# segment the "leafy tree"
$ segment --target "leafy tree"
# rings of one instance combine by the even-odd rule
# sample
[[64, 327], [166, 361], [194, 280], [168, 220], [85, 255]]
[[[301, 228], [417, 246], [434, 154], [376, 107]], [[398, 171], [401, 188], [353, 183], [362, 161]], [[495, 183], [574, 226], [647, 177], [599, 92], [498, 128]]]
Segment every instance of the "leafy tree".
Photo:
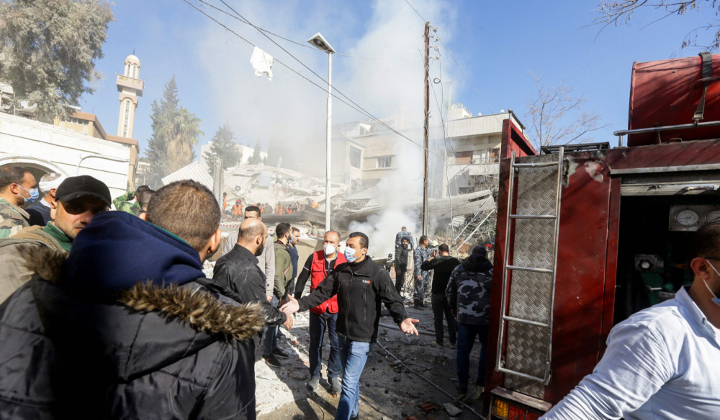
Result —
[[183, 107], [179, 106], [177, 86], [174, 75], [165, 85], [163, 96], [160, 102], [154, 101], [151, 105], [152, 134], [145, 151], [148, 161], [151, 165], [148, 178], [153, 185], [160, 185], [163, 177], [189, 164], [194, 158], [194, 148], [197, 144], [198, 136], [203, 135], [199, 127], [201, 122], [199, 118]]
[[198, 145], [198, 137], [204, 135], [200, 128], [201, 121], [195, 114], [191, 114], [187, 108], [181, 107], [170, 114], [163, 127], [167, 141], [167, 151], [169, 163], [168, 169], [171, 173], [191, 163], [195, 157], [194, 147]]
[[261, 151], [259, 140], [256, 143], [253, 153], [253, 154], [249, 159], [248, 163], [251, 164], [259, 164], [262, 162]]
[[214, 173], [213, 169], [215, 156], [221, 157], [223, 168], [235, 167], [241, 159], [241, 153], [236, 149], [236, 144], [233, 140], [234, 136], [233, 132], [226, 122], [224, 125], [219, 127], [212, 139], [212, 142], [209, 153], [206, 152], [203, 156], [209, 168], [210, 175]]
[[591, 133], [606, 126], [600, 126], [600, 117], [596, 112], [585, 110], [585, 104], [589, 101], [583, 95], [575, 96], [572, 88], [563, 84], [548, 86], [541, 82], [541, 77], [532, 74], [538, 94], [526, 103], [526, 115], [530, 121], [527, 134], [538, 152], [542, 146], [572, 143], [582, 143], [592, 141]]
[[109, 2], [102, 0], [0, 0], [0, 79], [12, 85], [17, 99], [37, 103], [42, 117], [52, 118], [56, 115], [67, 115], [69, 105], [77, 105], [82, 94], [95, 92], [96, 88], [94, 84], [102, 75], [95, 70], [95, 60], [103, 57], [102, 48], [109, 22], [114, 21]]
[[[635, 12], [645, 9], [657, 9], [664, 10], [664, 16], [650, 23], [657, 22], [673, 15], [684, 15], [693, 10], [700, 12], [702, 8], [704, 14], [711, 15], [704, 12], [708, 6], [716, 17], [715, 21], [710, 21], [705, 25], [691, 30], [682, 41], [681, 48], [696, 47], [713, 51], [720, 49], [720, 23], [717, 19], [720, 10], [720, 1], [716, 0], [617, 0], [611, 1], [601, 0], [597, 9], [600, 14], [593, 23], [602, 25], [602, 29], [610, 25], [617, 26], [629, 22]], [[713, 34], [708, 41], [698, 41], [698, 35], [703, 31]]]

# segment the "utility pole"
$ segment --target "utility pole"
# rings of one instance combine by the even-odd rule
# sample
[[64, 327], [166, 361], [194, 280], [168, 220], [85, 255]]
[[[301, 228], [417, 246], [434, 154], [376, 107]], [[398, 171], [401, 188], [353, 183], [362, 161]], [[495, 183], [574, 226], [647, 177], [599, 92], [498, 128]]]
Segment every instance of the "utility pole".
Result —
[[428, 197], [429, 182], [428, 178], [429, 168], [429, 36], [430, 22], [425, 21], [424, 30], [424, 40], [425, 46], [424, 53], [424, 139], [423, 143], [424, 147], [424, 164], [423, 187], [423, 199], [422, 222], [422, 234], [427, 236], [428, 232], [429, 206]]

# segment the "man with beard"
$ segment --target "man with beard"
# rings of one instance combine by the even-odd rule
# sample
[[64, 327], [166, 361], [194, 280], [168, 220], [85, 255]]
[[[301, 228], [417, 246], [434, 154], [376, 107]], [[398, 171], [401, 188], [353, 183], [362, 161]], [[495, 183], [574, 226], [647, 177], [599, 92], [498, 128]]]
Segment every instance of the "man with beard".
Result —
[[247, 218], [241, 223], [238, 233], [238, 240], [232, 250], [218, 259], [214, 268], [213, 280], [229, 288], [235, 292], [240, 303], [248, 303], [253, 302], [262, 304], [267, 326], [273, 327], [283, 324], [289, 329], [292, 325], [293, 318], [280, 311], [276, 306], [272, 306], [265, 296], [266, 284], [265, 275], [258, 266], [257, 256], [262, 254], [266, 244], [267, 230], [265, 226], [258, 218]]
[[32, 277], [33, 271], [27, 268], [24, 254], [27, 252], [27, 247], [39, 247], [51, 249], [61, 253], [69, 253], [74, 240], [78, 233], [92, 220], [94, 216], [109, 209], [111, 197], [108, 187], [102, 182], [88, 175], [67, 178], [57, 187], [50, 205], [50, 222], [46, 225], [40, 225], [25, 227], [11, 238], [0, 239], [0, 304], [6, 299], [18, 288]]
[[265, 322], [258, 304], [239, 304], [204, 287], [214, 282], [203, 275], [202, 262], [217, 250], [221, 237], [219, 228], [220, 208], [211, 191], [196, 181], [184, 180], [171, 183], [158, 190], [151, 200], [147, 212], [138, 217], [121, 211], [101, 212], [75, 238], [69, 257], [40, 247], [27, 252], [26, 261], [37, 274], [0, 306], [0, 418], [35, 419], [68, 419], [131, 418], [135, 419], [226, 418], [255, 419], [254, 335], [258, 334]]

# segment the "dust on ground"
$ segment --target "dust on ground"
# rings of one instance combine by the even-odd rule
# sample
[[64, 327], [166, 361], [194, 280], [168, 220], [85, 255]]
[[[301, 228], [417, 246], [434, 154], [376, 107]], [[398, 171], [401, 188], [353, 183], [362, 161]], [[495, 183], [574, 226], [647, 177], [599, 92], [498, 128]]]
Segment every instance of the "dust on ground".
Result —
[[[478, 417], [453, 399], [458, 397], [456, 367], [456, 350], [448, 347], [447, 326], [444, 322], [445, 336], [443, 349], [429, 346], [435, 339], [431, 308], [416, 310], [406, 305], [406, 309], [410, 317], [419, 319], [419, 336], [405, 336], [388, 315], [383, 317], [379, 323], [388, 325], [379, 327], [378, 343], [372, 345], [360, 382], [360, 419], [404, 419], [413, 415], [417, 420], [433, 419], [442, 420], [453, 418], [474, 419]], [[321, 386], [314, 392], [308, 391], [305, 384], [309, 377], [308, 351], [309, 347], [308, 316], [306, 312], [296, 314], [295, 323], [290, 332], [281, 327], [282, 334], [278, 339], [278, 346], [291, 355], [288, 359], [281, 360], [283, 367], [279, 369], [270, 368], [262, 359], [260, 345], [256, 346], [256, 389], [257, 415], [259, 420], [300, 419], [334, 419], [339, 398], [328, 393], [329, 385], [326, 380], [326, 363], [330, 350], [327, 334], [323, 342], [323, 362]], [[474, 382], [477, 374], [480, 344], [476, 342], [470, 358], [471, 365], [468, 397], [462, 400], [475, 411], [482, 414], [482, 400], [474, 399], [475, 387]], [[447, 395], [400, 364], [381, 347], [383, 346], [409, 367], [452, 396]], [[451, 403], [463, 411], [452, 418], [444, 408], [444, 403]]]

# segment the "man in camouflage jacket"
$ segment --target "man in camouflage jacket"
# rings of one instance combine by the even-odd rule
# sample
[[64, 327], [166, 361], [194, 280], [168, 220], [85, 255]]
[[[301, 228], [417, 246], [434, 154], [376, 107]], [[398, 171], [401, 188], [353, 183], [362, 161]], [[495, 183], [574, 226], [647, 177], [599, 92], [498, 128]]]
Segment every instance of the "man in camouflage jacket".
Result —
[[29, 226], [29, 219], [30, 215], [21, 207], [25, 204], [29, 203], [37, 199], [39, 195], [37, 188], [37, 183], [32, 173], [23, 168], [14, 166], [7, 166], [0, 169], [0, 238], [7, 238], [16, 234], [22, 229]]
[[[135, 192], [129, 191], [125, 194], [118, 197], [113, 200], [113, 204], [117, 210], [122, 211], [138, 216], [143, 210], [137, 199], [142, 192], [151, 190], [148, 186], [142, 185], [137, 188]], [[136, 199], [133, 201], [131, 200]]]
[[457, 319], [458, 330], [457, 349], [458, 392], [466, 395], [469, 376], [469, 356], [477, 336], [482, 346], [480, 354], [476, 384], [478, 388], [478, 394], [484, 391], [485, 373], [488, 333], [488, 324], [492, 278], [492, 263], [487, 259], [484, 247], [478, 245], [469, 257], [459, 266], [452, 273], [447, 286], [446, 293], [451, 310]]
[[422, 270], [421, 267], [422, 263], [428, 260], [431, 255], [431, 251], [428, 246], [430, 242], [428, 236], [422, 235], [419, 240], [419, 246], [414, 251], [414, 273], [415, 287], [413, 299], [414, 299], [414, 309], [425, 309], [424, 299], [429, 289], [431, 272], [428, 270]]

